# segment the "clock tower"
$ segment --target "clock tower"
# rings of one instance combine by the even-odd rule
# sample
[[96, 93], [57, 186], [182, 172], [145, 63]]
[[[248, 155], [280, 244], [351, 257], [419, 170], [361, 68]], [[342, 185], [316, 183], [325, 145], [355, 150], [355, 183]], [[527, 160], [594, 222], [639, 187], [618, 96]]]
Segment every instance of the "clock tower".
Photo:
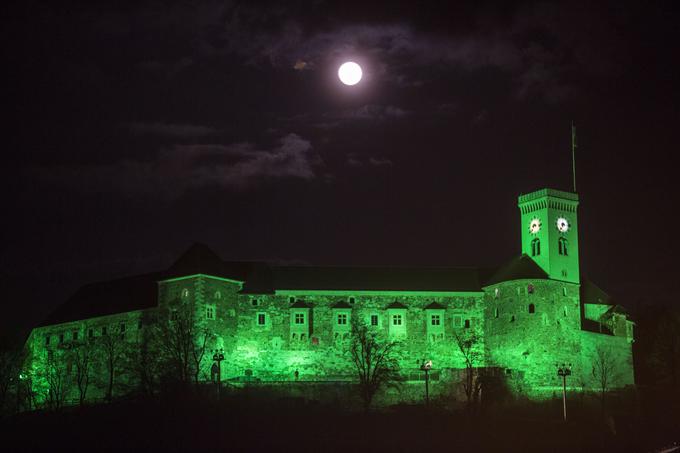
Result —
[[578, 220], [577, 215], [578, 195], [574, 193], [548, 189], [542, 189], [519, 197], [518, 204], [521, 214], [522, 253], [531, 257], [548, 275], [550, 279], [579, 284], [580, 280], [578, 244]]

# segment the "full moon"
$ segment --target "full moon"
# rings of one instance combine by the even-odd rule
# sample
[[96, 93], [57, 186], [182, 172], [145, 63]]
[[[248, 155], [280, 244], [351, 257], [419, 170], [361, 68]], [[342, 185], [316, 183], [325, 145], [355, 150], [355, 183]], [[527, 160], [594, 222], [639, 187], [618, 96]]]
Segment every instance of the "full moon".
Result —
[[362, 69], [357, 63], [349, 61], [341, 65], [338, 71], [338, 74], [340, 81], [346, 85], [355, 85], [361, 80], [362, 76]]

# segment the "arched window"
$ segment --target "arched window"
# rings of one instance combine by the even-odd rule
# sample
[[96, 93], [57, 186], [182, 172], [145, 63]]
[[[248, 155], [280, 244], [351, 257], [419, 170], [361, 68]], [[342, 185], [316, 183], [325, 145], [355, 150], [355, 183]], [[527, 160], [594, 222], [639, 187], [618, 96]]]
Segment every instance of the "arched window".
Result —
[[531, 242], [531, 254], [532, 256], [536, 256], [540, 255], [540, 241], [538, 238], [534, 238]]
[[497, 318], [499, 317], [499, 309], [497, 308], [495, 308], [494, 313], [494, 317]]
[[217, 299], [221, 299], [221, 293], [220, 291], [216, 291], [214, 295], [214, 298]]
[[564, 237], [560, 237], [558, 241], [558, 250], [560, 255], [568, 256], [568, 241]]
[[529, 304], [528, 308], [528, 312], [531, 314], [535, 313], [535, 306], [532, 302], [532, 304]]

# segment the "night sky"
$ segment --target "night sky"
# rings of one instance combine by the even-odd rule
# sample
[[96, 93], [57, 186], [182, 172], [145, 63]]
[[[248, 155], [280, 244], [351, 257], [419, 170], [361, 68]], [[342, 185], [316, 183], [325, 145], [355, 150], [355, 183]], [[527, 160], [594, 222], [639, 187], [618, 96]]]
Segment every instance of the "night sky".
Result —
[[[680, 121], [678, 17], [670, 2], [624, 7], [621, 2], [487, 4], [431, 6], [417, 2], [288, 2], [277, 4], [246, 2], [132, 2], [127, 8], [105, 2], [28, 2], [3, 7], [4, 127], [0, 266], [3, 309], [1, 329], [26, 328], [39, 321], [84, 283], [164, 269], [196, 240], [210, 245], [223, 259], [262, 260], [285, 263], [380, 265], [499, 265], [521, 252], [517, 195], [545, 187], [571, 190], [570, 121], [575, 120], [578, 135], [577, 172], [582, 272], [625, 305], [653, 304], [677, 300], [677, 163]], [[365, 77], [356, 87], [343, 86], [336, 77], [337, 67], [347, 59], [360, 63]]]

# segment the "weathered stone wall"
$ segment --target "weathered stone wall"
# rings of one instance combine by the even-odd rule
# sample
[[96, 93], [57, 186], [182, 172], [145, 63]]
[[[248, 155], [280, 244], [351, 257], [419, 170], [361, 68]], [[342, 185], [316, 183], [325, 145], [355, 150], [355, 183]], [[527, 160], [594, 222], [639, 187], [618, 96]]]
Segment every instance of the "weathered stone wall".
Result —
[[537, 395], [546, 392], [550, 393], [561, 384], [557, 375], [557, 364], [572, 364], [574, 374], [578, 375], [584, 373], [580, 368], [581, 338], [580, 323], [579, 285], [548, 280], [517, 280], [501, 283], [487, 288], [487, 328], [485, 333], [487, 338], [487, 351], [491, 366], [505, 368], [508, 374], [521, 373], [523, 384], [517, 391]]

